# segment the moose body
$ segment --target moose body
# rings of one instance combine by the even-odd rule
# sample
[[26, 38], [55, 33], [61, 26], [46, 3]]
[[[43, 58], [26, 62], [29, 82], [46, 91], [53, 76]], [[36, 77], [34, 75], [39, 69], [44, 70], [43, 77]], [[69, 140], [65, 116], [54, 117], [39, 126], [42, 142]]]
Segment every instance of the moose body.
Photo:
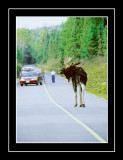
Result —
[[61, 73], [59, 74], [64, 74], [68, 80], [69, 83], [71, 77], [72, 79], [72, 81], [73, 89], [75, 93], [75, 108], [77, 105], [77, 86], [79, 86], [80, 103], [80, 107], [85, 107], [84, 96], [85, 88], [87, 80], [87, 74], [83, 69], [82, 67], [77, 67], [76, 65], [80, 64], [82, 62], [77, 62], [79, 63], [72, 63], [72, 64], [67, 66], [67, 67], [62, 68], [59, 72]]

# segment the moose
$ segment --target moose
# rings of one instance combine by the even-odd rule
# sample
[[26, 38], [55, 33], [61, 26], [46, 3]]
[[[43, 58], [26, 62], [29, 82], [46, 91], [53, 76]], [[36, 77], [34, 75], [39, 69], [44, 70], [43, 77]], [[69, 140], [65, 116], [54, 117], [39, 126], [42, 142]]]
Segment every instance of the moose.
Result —
[[64, 74], [65, 76], [68, 80], [68, 82], [70, 82], [70, 78], [72, 78], [72, 81], [73, 89], [75, 93], [75, 103], [74, 107], [78, 106], [77, 105], [77, 86], [79, 86], [79, 90], [80, 102], [80, 107], [85, 107], [84, 96], [85, 88], [87, 81], [87, 74], [83, 69], [82, 67], [77, 67], [77, 65], [79, 65], [82, 61], [77, 62], [69, 64], [68, 66], [68, 62], [70, 62], [72, 58], [70, 56], [68, 59], [67, 57], [64, 61], [64, 65], [67, 65], [67, 66], [59, 70], [60, 75], [61, 74]]

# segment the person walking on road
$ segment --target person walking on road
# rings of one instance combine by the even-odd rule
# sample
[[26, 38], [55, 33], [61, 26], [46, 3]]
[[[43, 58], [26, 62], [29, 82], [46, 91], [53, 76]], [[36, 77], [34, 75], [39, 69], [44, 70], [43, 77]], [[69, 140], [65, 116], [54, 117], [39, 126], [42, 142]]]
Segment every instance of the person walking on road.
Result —
[[45, 83], [45, 70], [42, 68], [41, 72], [44, 83]]
[[51, 73], [52, 77], [52, 83], [55, 83], [55, 71], [52, 69]]

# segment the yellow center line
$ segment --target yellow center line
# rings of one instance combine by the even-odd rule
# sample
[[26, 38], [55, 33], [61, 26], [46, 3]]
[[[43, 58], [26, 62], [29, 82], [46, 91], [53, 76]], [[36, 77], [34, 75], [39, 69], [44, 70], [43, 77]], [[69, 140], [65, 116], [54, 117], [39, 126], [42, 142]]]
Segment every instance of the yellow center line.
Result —
[[107, 143], [107, 141], [106, 141], [99, 135], [93, 130], [81, 121], [69, 112], [60, 105], [55, 102], [50, 95], [44, 83], [43, 87], [44, 86], [45, 91], [49, 98], [52, 102], [54, 104], [62, 110], [69, 116], [78, 123], [82, 126], [92, 135], [100, 142], [105, 143]]

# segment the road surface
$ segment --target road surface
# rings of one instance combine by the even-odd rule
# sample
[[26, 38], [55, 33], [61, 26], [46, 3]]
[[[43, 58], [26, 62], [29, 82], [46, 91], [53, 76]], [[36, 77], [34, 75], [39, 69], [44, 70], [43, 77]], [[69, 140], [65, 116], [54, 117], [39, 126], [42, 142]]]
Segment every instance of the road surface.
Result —
[[[42, 85], [33, 85], [21, 86], [17, 82], [16, 92], [17, 90], [16, 98], [17, 102], [16, 103], [16, 142], [19, 143], [65, 143], [63, 142], [70, 143], [107, 143], [108, 139], [107, 134], [108, 136], [108, 105], [107, 101], [102, 98], [93, 95], [85, 91], [85, 100], [86, 108], [79, 107], [79, 93], [78, 96], [78, 106], [74, 107], [75, 100], [74, 99], [74, 92], [72, 88], [72, 84], [67, 82], [67, 80], [63, 78], [56, 74], [56, 83], [51, 83], [51, 74], [48, 72], [46, 72], [45, 79], [46, 79], [46, 83]], [[40, 70], [40, 69], [33, 65], [35, 70]]]

